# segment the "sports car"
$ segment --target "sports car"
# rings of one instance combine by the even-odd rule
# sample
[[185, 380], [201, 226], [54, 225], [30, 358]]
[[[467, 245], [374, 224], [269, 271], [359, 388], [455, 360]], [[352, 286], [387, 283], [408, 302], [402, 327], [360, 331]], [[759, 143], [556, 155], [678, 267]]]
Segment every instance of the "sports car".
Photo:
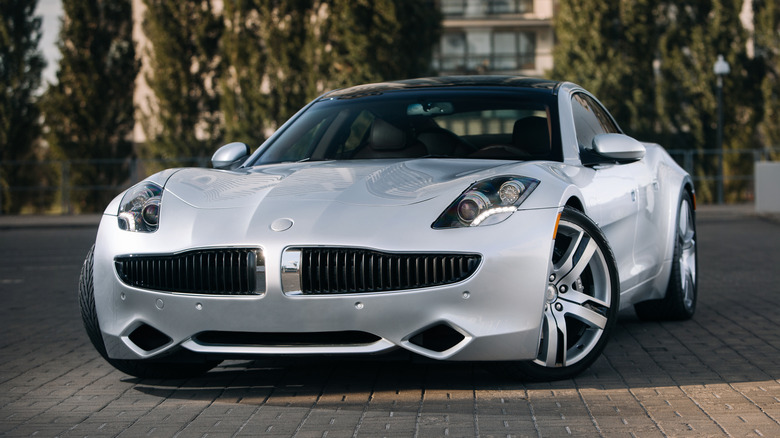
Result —
[[305, 106], [252, 153], [245, 143], [230, 143], [218, 149], [212, 159], [213, 168], [184, 168], [161, 171], [118, 195], [104, 211], [95, 242], [82, 267], [78, 297], [86, 330], [98, 353], [118, 370], [139, 377], [181, 377], [204, 373], [224, 359], [315, 355], [377, 355], [393, 352], [449, 361], [511, 361], [528, 379], [570, 379], [591, 365], [602, 353], [620, 309], [633, 306], [642, 319], [687, 319], [693, 316], [697, 298], [697, 261], [694, 187], [690, 177], [658, 144], [642, 143], [626, 135], [596, 97], [573, 83], [521, 77], [474, 76], [418, 79], [356, 86], [328, 92]]

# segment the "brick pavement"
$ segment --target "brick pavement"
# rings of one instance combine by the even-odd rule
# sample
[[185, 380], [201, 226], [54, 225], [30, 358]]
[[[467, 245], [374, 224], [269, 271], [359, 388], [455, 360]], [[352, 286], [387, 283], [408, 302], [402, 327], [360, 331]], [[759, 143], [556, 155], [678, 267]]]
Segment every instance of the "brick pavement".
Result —
[[232, 361], [197, 379], [164, 381], [133, 379], [111, 368], [94, 352], [81, 326], [75, 294], [79, 265], [95, 234], [90, 226], [59, 229], [53, 226], [0, 228], [0, 295], [6, 303], [0, 309], [0, 435], [6, 436], [173, 436], [386, 437], [469, 436], [495, 437], [538, 436], [780, 436], [780, 324], [778, 317], [780, 222], [753, 217], [744, 210], [731, 211], [704, 208], [699, 214], [700, 300], [695, 319], [684, 322], [643, 323], [630, 312], [622, 312], [616, 332], [601, 359], [575, 380], [545, 383], [523, 382], [508, 364], [437, 364], [400, 361], [310, 360], [295, 363]]

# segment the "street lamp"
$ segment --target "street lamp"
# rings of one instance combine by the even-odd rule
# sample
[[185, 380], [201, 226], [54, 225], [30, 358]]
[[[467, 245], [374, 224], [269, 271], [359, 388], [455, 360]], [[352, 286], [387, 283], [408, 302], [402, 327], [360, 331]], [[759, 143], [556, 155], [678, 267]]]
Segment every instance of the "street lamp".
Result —
[[713, 67], [713, 70], [717, 78], [717, 109], [718, 115], [716, 141], [719, 153], [718, 168], [717, 193], [717, 200], [718, 204], [724, 204], [724, 181], [723, 162], [724, 158], [723, 143], [723, 76], [730, 73], [730, 67], [728, 63], [720, 53]]

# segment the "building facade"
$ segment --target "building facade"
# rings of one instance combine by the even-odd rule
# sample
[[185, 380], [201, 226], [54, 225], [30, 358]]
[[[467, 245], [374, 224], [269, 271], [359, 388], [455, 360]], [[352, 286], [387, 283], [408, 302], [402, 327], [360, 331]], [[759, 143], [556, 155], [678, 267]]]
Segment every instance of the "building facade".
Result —
[[543, 77], [553, 66], [552, 50], [554, 43], [553, 20], [555, 0], [438, 0], [443, 17], [441, 41], [435, 51], [433, 63], [435, 69], [442, 75], [465, 74], [505, 74]]

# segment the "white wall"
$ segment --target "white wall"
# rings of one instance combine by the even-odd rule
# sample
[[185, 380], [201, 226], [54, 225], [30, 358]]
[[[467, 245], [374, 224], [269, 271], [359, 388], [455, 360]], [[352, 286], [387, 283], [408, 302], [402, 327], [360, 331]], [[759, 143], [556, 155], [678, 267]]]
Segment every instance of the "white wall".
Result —
[[780, 162], [755, 162], [755, 174], [756, 196], [755, 200], [756, 212], [761, 213], [780, 213]]

